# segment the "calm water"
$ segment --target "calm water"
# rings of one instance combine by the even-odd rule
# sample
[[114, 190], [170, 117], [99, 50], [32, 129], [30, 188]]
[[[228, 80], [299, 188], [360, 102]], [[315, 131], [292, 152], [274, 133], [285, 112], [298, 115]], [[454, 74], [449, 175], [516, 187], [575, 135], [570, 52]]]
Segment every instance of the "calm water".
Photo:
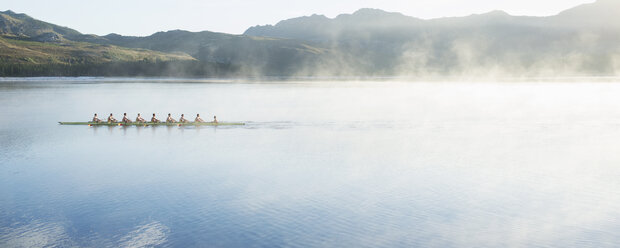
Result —
[[[418, 83], [396, 82], [182, 82], [75, 79], [13, 82], [4, 79], [0, 86], [0, 247], [619, 247], [620, 242], [620, 83]], [[163, 118], [165, 114], [211, 117], [216, 114], [220, 121], [247, 121], [243, 127], [109, 127], [59, 126], [57, 121], [86, 121], [96, 112], [104, 117], [111, 112], [118, 118], [126, 111], [133, 119], [138, 112], [148, 117], [154, 112]]]

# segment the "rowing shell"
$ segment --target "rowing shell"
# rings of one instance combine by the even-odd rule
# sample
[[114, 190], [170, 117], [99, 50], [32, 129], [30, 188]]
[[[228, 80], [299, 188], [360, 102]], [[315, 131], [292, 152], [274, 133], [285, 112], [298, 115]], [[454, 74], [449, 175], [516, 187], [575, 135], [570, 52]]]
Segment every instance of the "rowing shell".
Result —
[[174, 123], [158, 122], [160, 123], [148, 122], [141, 123], [137, 122], [126, 123], [120, 122], [114, 123], [102, 122], [96, 123], [98, 122], [59, 122], [60, 125], [77, 125], [100, 126], [226, 126], [245, 125], [245, 123], [223, 122], [213, 123], [215, 122], [195, 122], [179, 123], [181, 122]]

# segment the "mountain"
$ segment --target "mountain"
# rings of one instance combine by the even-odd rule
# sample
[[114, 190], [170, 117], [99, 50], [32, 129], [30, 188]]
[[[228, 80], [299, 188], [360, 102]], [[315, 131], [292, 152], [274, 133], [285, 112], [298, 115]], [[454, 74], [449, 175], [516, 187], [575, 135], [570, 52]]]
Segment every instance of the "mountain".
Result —
[[329, 50], [319, 46], [315, 46], [310, 42], [287, 39], [281, 39], [234, 35], [204, 31], [200, 32], [191, 32], [179, 30], [162, 32], [145, 37], [132, 37], [113, 34], [101, 37], [105, 39], [95, 42], [134, 48], [142, 48], [165, 52], [180, 52], [188, 54], [201, 61], [228, 64], [239, 66], [243, 75], [285, 75], [293, 71], [297, 71], [312, 65], [320, 58], [328, 56]]
[[104, 38], [94, 35], [85, 35], [75, 30], [41, 21], [24, 14], [19, 14], [10, 11], [0, 12], [0, 76], [139, 76], [194, 75], [198, 76], [217, 75], [234, 71], [236, 67], [226, 64], [203, 62], [197, 60], [186, 53], [178, 52], [166, 52], [150, 50], [142, 48], [129, 48], [113, 45]]
[[337, 59], [344, 64], [371, 75], [439, 75], [476, 76], [494, 74], [518, 76], [595, 75], [610, 75], [620, 71], [620, 0], [599, 0], [594, 3], [581, 5], [562, 12], [556, 16], [544, 17], [512, 16], [502, 11], [495, 11], [484, 14], [425, 20], [375, 9], [363, 9], [351, 14], [340, 15], [332, 19], [316, 15], [285, 20], [274, 25], [254, 26], [245, 31], [244, 35], [313, 41], [337, 51], [344, 56]]
[[405, 16], [399, 13], [391, 13], [375, 9], [362, 9], [352, 14], [342, 14], [333, 19], [328, 18], [322, 15], [315, 15], [304, 17], [300, 17], [287, 20], [281, 21], [274, 26], [270, 25], [262, 26], [254, 26], [245, 31], [244, 35], [254, 36], [284, 38], [290, 39], [305, 40], [317, 42], [324, 42], [332, 40], [345, 39], [350, 35], [361, 34], [359, 35], [367, 34], [371, 32], [381, 32], [387, 30], [391, 32], [404, 29], [408, 31], [416, 27], [420, 27], [423, 21], [419, 19]]
[[5, 36], [10, 36], [29, 39], [34, 41], [51, 42], [59, 42], [69, 40], [84, 40], [94, 36], [84, 35], [77, 31], [66, 27], [63, 27], [35, 19], [25, 14], [19, 14], [9, 10], [4, 12], [0, 11], [0, 35]]
[[354, 36], [377, 32], [392, 33], [402, 31], [407, 36], [413, 36], [422, 32], [445, 31], [445, 30], [456, 31], [469, 28], [481, 29], [490, 28], [540, 28], [561, 27], [571, 30], [579, 30], [585, 28], [620, 29], [620, 0], [599, 0], [593, 3], [581, 5], [564, 11], [555, 16], [545, 17], [512, 16], [505, 12], [498, 10], [483, 14], [476, 14], [464, 17], [452, 17], [424, 20], [378, 9], [361, 9], [352, 14], [342, 14], [332, 19], [326, 17], [322, 15], [315, 15], [290, 19], [278, 22], [276, 25], [252, 26], [244, 32], [245, 35], [319, 41], [331, 41], [346, 38], [350, 35]]
[[[195, 66], [199, 62], [185, 54], [170, 54], [142, 49], [132, 49], [108, 45], [97, 45], [90, 43], [66, 41], [60, 44], [15, 39], [0, 36], [0, 76], [145, 76], [176, 75], [179, 66]], [[199, 72], [205, 72], [205, 68]]]
[[[306, 68], [313, 68], [321, 57], [328, 57], [329, 49], [313, 46], [311, 42], [227, 34], [204, 31], [200, 32], [191, 32], [179, 30], [159, 32], [147, 37], [136, 37], [111, 34], [104, 36], [86, 35], [72, 29], [37, 20], [24, 14], [18, 14], [11, 11], [0, 12], [0, 35], [4, 42], [0, 43], [0, 67], [17, 64], [21, 65], [36, 64], [71, 65], [76, 63], [87, 64], [95, 66], [102, 63], [111, 63], [139, 61], [198, 61], [201, 65], [190, 63], [192, 67], [209, 67], [202, 69], [191, 69], [195, 72], [191, 76], [207, 76], [203, 71], [223, 71], [227, 74], [233, 73], [246, 76], [265, 75], [286, 75], [293, 71], [299, 71]], [[175, 71], [186, 72], [184, 68], [176, 66]]]
[[59, 64], [88, 63], [103, 63], [117, 61], [132, 61], [155, 60], [163, 61], [172, 60], [195, 60], [186, 54], [170, 54], [142, 49], [131, 49], [109, 45], [98, 45], [81, 41], [88, 40], [102, 40], [95, 35], [84, 35], [77, 31], [72, 29], [37, 20], [25, 14], [20, 14], [10, 11], [0, 12], [0, 63], [25, 64], [31, 63], [38, 64], [50, 63]]
[[564, 11], [557, 15], [548, 19], [553, 24], [551, 25], [559, 26], [571, 29], [585, 29], [589, 28], [600, 29], [616, 29], [620, 28], [620, 23], [618, 19], [620, 15], [620, 1], [616, 0], [599, 0], [593, 3], [585, 4]]
[[[123, 36], [114, 34], [104, 36], [86, 35], [69, 28], [62, 27], [9, 11], [0, 12], [0, 75], [41, 75], [58, 73], [55, 68], [63, 66], [60, 74], [81, 75], [113, 74], [134, 75], [239, 76], [427, 76], [489, 77], [494, 76], [526, 76], [620, 75], [620, 0], [599, 0], [593, 3], [580, 5], [550, 17], [513, 16], [501, 10], [461, 17], [453, 17], [425, 20], [376, 9], [361, 9], [351, 14], [343, 14], [333, 18], [315, 15], [284, 20], [274, 25], [256, 26], [249, 28], [242, 36], [205, 31], [193, 32], [178, 30], [157, 33], [144, 37]], [[24, 70], [16, 72], [16, 65]]]

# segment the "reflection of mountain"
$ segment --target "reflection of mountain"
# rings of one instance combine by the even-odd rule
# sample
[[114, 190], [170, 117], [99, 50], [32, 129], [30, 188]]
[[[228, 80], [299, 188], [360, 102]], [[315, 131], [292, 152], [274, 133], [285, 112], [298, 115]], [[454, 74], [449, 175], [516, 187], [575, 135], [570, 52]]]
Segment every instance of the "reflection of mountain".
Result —
[[[457, 75], [481, 76], [496, 73], [515, 75], [543, 75], [547, 76], [580, 74], [607, 75], [620, 70], [620, 0], [599, 0], [595, 3], [578, 6], [551, 17], [533, 17], [511, 16], [502, 11], [470, 16], [424, 20], [374, 9], [363, 9], [351, 14], [344, 14], [332, 19], [319, 15], [289, 19], [274, 25], [250, 27], [243, 36], [219, 33], [176, 31], [160, 32], [147, 37], [131, 37], [112, 34], [106, 36], [84, 35], [74, 30], [35, 20], [24, 15], [8, 11], [0, 14], [0, 55], [1, 66], [20, 64], [91, 64], [130, 61], [174, 61], [175, 71], [200, 76], [226, 73], [240, 75]], [[185, 61], [182, 65], [175, 61]]]

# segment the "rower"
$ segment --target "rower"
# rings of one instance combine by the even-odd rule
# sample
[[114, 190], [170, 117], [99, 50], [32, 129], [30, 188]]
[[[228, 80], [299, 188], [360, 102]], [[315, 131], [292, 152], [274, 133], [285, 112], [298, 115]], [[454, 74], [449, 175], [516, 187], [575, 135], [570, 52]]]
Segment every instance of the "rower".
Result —
[[136, 120], [136, 122], [143, 123], [145, 122], [145, 119], [141, 117], [140, 113], [138, 113]]
[[107, 121], [109, 122], [107, 123], [116, 123], [117, 121], [113, 116], [113, 115], [111, 112], [110, 114]]
[[155, 123], [159, 123], [160, 121], [160, 120], [156, 118], [156, 114], [154, 112], [153, 115], [151, 119], [151, 122]]
[[95, 113], [93, 118], [92, 121], [93, 122], [98, 123], [102, 121], [98, 118], [98, 117], [96, 113]]
[[172, 118], [170, 113], [169, 113], [167, 118], [166, 121], [168, 123], [173, 123], [177, 122], [176, 120]]
[[214, 116], [213, 124], [214, 123], [218, 123], [216, 116]]
[[201, 123], [205, 121], [199, 116], [199, 115], [198, 113], [195, 119], [195, 122]]
[[127, 117], [127, 113], [124, 113], [124, 115], [122, 121], [124, 123], [131, 123], [132, 121]]
[[181, 114], [181, 116], [179, 120], [179, 122], [184, 123], [190, 122], [188, 120], [184, 118], [184, 114]]

